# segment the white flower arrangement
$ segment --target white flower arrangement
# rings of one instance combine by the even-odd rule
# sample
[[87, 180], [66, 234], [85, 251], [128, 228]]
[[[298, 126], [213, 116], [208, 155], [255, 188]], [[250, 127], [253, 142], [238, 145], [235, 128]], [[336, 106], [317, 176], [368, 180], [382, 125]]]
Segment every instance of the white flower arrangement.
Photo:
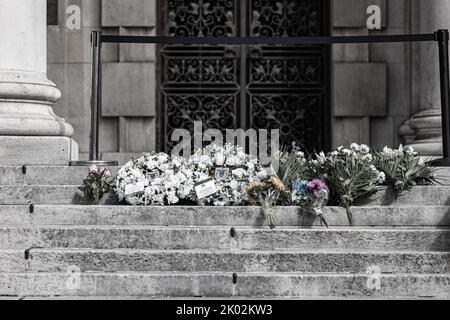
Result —
[[246, 154], [243, 148], [229, 144], [222, 147], [214, 144], [196, 151], [187, 161], [182, 158], [161, 153], [146, 153], [140, 158], [129, 162], [119, 170], [115, 182], [115, 190], [120, 201], [124, 200], [131, 205], [172, 205], [180, 202], [188, 204], [224, 206], [261, 204], [269, 219], [269, 225], [274, 228], [275, 222], [272, 212], [272, 205], [298, 205], [314, 211], [316, 215], [321, 216], [321, 209], [328, 201], [346, 208], [350, 224], [353, 224], [351, 206], [358, 200], [376, 193], [382, 184], [392, 186], [396, 194], [409, 189], [416, 185], [428, 185], [436, 183], [437, 179], [429, 161], [420, 157], [413, 149], [401, 146], [397, 149], [384, 148], [381, 152], [371, 151], [368, 146], [353, 143], [348, 149], [340, 147], [326, 155], [322, 152], [307, 156], [296, 149], [280, 153], [280, 166], [277, 172], [263, 167], [256, 157]]
[[249, 155], [244, 152], [243, 148], [226, 143], [224, 147], [213, 144], [201, 149], [197, 150], [189, 159], [187, 163], [187, 170], [193, 174], [193, 180], [195, 184], [201, 183], [209, 179], [213, 179], [217, 190], [214, 194], [198, 200], [196, 193], [191, 193], [191, 199], [200, 205], [214, 205], [218, 206], [235, 205], [242, 205], [247, 203], [248, 199], [248, 195], [245, 189], [248, 184], [256, 180], [264, 179], [267, 175], [266, 171], [261, 166], [257, 158]]
[[385, 146], [381, 152], [373, 152], [375, 166], [386, 175], [385, 184], [392, 187], [396, 196], [405, 191], [408, 190], [417, 185], [428, 185], [436, 183], [438, 179], [435, 174], [435, 169], [431, 164], [431, 158], [420, 157], [411, 147], [403, 147], [401, 144], [398, 149], [392, 149]]
[[[319, 162], [322, 166], [326, 162], [328, 162], [328, 165], [332, 166], [338, 163], [340, 164], [351, 163], [349, 164], [355, 163], [364, 166], [370, 170], [367, 171], [371, 171], [376, 177], [376, 179], [368, 179], [372, 185], [382, 184], [385, 180], [385, 174], [377, 169], [374, 164], [373, 160], [373, 156], [368, 146], [363, 144], [359, 145], [355, 143], [351, 143], [350, 149], [348, 149], [341, 147], [330, 153], [328, 157], [325, 156], [323, 152], [320, 153], [315, 161]], [[343, 179], [342, 177], [339, 178]]]
[[368, 146], [352, 143], [349, 149], [340, 147], [326, 156], [323, 152], [315, 156], [315, 159], [311, 160], [309, 166], [313, 176], [322, 178], [327, 181], [337, 199], [338, 204], [346, 208], [350, 224], [354, 224], [350, 208], [356, 200], [372, 195], [378, 191], [378, 186], [385, 181], [385, 173], [376, 168], [373, 157]]
[[120, 201], [124, 200], [132, 205], [168, 205], [178, 203], [180, 199], [184, 199], [188, 197], [192, 191], [193, 187], [192, 173], [185, 169], [185, 162], [183, 158], [168, 155], [164, 153], [146, 153], [139, 159], [130, 161], [119, 170], [116, 180], [116, 192]]
[[384, 157], [389, 158], [393, 158], [407, 156], [418, 156], [418, 153], [414, 151], [415, 150], [411, 147], [403, 147], [403, 145], [400, 145], [398, 149], [392, 149], [388, 147], [384, 147], [381, 153]]

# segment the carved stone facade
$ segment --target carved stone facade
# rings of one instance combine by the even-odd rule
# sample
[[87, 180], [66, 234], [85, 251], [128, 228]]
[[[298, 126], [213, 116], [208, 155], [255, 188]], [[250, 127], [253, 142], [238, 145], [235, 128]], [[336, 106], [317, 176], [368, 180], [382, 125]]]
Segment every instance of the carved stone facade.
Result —
[[[116, 159], [122, 162], [141, 152], [164, 148], [165, 141], [162, 137], [173, 129], [187, 125], [181, 120], [196, 118], [219, 128], [246, 127], [279, 127], [285, 137], [300, 136], [314, 145], [325, 145], [315, 128], [328, 132], [332, 146], [344, 145], [354, 141], [375, 146], [388, 145], [392, 146], [412, 140], [418, 132], [403, 124], [423, 108], [420, 104], [420, 72], [417, 68], [417, 46], [408, 44], [384, 44], [334, 45], [329, 66], [333, 74], [331, 86], [325, 93], [330, 95], [331, 106], [321, 103], [322, 96], [291, 94], [285, 88], [325, 88], [321, 64], [326, 63], [319, 48], [308, 56], [302, 53], [300, 47], [287, 49], [252, 47], [245, 50], [235, 47], [195, 48], [190, 56], [173, 46], [157, 47], [149, 45], [104, 45], [103, 115], [100, 142], [103, 159]], [[59, 4], [58, 25], [48, 26], [48, 74], [62, 92], [63, 98], [55, 108], [56, 112], [75, 127], [74, 139], [80, 144], [80, 158], [87, 158], [89, 131], [90, 44], [89, 35], [92, 30], [101, 30], [112, 35], [217, 35], [284, 36], [322, 33], [323, 21], [313, 19], [310, 12], [292, 4], [304, 4], [317, 5], [320, 1], [303, 1], [290, 0], [268, 1], [258, 0], [242, 5], [243, 1], [225, 0], [200, 0], [196, 1], [164, 0], [61, 0]], [[433, 32], [435, 25], [422, 20], [420, 31], [417, 26], [420, 19], [420, 0], [331, 0], [331, 33], [335, 35], [400, 34], [419, 32]], [[382, 30], [368, 31], [366, 27], [367, 6], [378, 3], [382, 10]], [[79, 5], [82, 11], [82, 30], [68, 30], [66, 26], [66, 8], [70, 5]], [[323, 124], [327, 112], [331, 113], [331, 124]], [[241, 114], [241, 105], [246, 105], [245, 115]], [[329, 109], [323, 113], [321, 109], [324, 105]], [[199, 92], [194, 90], [205, 84]], [[298, 104], [306, 107], [298, 110]], [[246, 9], [246, 17], [241, 17]]]

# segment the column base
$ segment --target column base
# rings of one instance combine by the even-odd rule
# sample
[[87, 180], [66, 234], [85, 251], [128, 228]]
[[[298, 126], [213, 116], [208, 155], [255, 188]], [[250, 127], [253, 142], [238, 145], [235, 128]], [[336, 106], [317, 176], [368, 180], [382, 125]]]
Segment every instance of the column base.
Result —
[[442, 149], [442, 121], [440, 109], [428, 109], [420, 112], [412, 117], [409, 121], [409, 125], [414, 133], [414, 139], [411, 139], [406, 145], [412, 148], [421, 155], [426, 156], [442, 156], [443, 152]]
[[55, 102], [61, 98], [61, 92], [56, 87], [54, 83], [47, 79], [46, 74], [42, 73], [26, 71], [0, 70], [0, 135], [5, 136], [59, 136], [72, 137], [74, 132], [73, 127], [55, 114], [52, 108]]
[[406, 145], [406, 146], [411, 147], [422, 156], [435, 156], [439, 157], [443, 155], [442, 145], [442, 141], [440, 140], [423, 140], [421, 141], [413, 141], [413, 142]]
[[78, 144], [72, 139], [67, 137], [33, 136], [0, 136], [0, 166], [7, 166], [39, 165], [52, 166], [67, 166], [72, 161], [78, 160]]

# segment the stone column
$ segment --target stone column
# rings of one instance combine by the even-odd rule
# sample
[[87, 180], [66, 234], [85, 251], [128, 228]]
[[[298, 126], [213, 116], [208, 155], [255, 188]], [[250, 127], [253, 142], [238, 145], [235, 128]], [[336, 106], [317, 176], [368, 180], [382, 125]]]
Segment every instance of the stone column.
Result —
[[[423, 155], [433, 155], [438, 156], [442, 155], [442, 127], [441, 112], [438, 49], [437, 43], [429, 43], [423, 43], [415, 47], [420, 63], [415, 67], [418, 74], [418, 84], [414, 90], [419, 90], [419, 94], [415, 96], [419, 98], [421, 111], [412, 117], [407, 124], [414, 131], [415, 139], [408, 144]], [[446, 0], [418, 0], [418, 32], [421, 33], [431, 33], [439, 29], [450, 29], [450, 1]], [[403, 126], [400, 132], [407, 132]]]
[[61, 94], [53, 82], [47, 79], [47, 37], [46, 14], [46, 0], [0, 0], [0, 150], [0, 165], [21, 165], [28, 164], [63, 165], [77, 158], [78, 151], [76, 143], [70, 138], [73, 134], [73, 127], [55, 114], [52, 108], [55, 102], [61, 98]]

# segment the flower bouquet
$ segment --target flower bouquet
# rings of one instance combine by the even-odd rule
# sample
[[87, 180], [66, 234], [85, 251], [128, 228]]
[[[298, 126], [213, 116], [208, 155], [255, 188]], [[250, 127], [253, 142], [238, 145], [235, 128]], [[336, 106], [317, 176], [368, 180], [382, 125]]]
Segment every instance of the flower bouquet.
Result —
[[287, 205], [291, 204], [291, 196], [289, 188], [294, 180], [305, 173], [306, 166], [306, 160], [303, 153], [298, 151], [295, 147], [290, 151], [284, 150], [275, 155], [277, 158], [279, 165], [277, 170], [271, 167], [270, 170], [265, 171], [270, 173], [267, 178], [260, 181], [255, 181], [247, 186], [246, 191], [249, 195], [252, 203], [261, 205], [268, 220], [268, 223], [271, 229], [276, 228], [276, 222], [275, 217], [273, 214], [273, 206], [280, 204], [281, 205]]
[[416, 185], [430, 185], [437, 182], [437, 178], [435, 174], [436, 169], [431, 166], [431, 159], [425, 159], [421, 157], [410, 147], [404, 148], [401, 144], [398, 149], [391, 149], [386, 147], [380, 152], [373, 152], [374, 159], [374, 163], [378, 170], [382, 171], [386, 177], [385, 183], [393, 188], [396, 197], [404, 191], [409, 190]]
[[315, 159], [310, 160], [309, 166], [312, 176], [320, 177], [327, 182], [333, 192], [333, 201], [346, 208], [350, 225], [353, 225], [353, 220], [352, 213], [350, 208], [354, 203], [358, 199], [372, 195], [378, 191], [378, 185], [384, 182], [385, 178], [385, 174], [377, 170], [374, 164], [373, 157], [368, 146], [364, 145], [352, 144], [349, 150], [342, 147], [338, 148], [327, 156], [322, 152], [314, 157]]
[[255, 181], [251, 183], [246, 187], [246, 191], [250, 196], [250, 202], [254, 204], [260, 204], [268, 220], [269, 227], [273, 230], [276, 226], [276, 221], [275, 217], [273, 213], [273, 207], [278, 201], [283, 194], [285, 195], [289, 193], [283, 182], [278, 178], [274, 176], [270, 176], [270, 177], [262, 181]]
[[292, 188], [292, 204], [295, 205], [300, 206], [304, 209], [313, 214], [321, 219], [321, 223], [324, 223], [328, 227], [325, 219], [323, 216], [323, 207], [327, 205], [329, 198], [330, 191], [325, 181], [318, 179], [314, 179], [312, 180], [298, 180], [293, 183]]
[[78, 189], [83, 192], [85, 197], [91, 201], [98, 205], [102, 197], [111, 190], [114, 180], [109, 169], [105, 168], [95, 166], [97, 165], [93, 165], [89, 168], [89, 172], [87, 178], [83, 180], [83, 185]]

